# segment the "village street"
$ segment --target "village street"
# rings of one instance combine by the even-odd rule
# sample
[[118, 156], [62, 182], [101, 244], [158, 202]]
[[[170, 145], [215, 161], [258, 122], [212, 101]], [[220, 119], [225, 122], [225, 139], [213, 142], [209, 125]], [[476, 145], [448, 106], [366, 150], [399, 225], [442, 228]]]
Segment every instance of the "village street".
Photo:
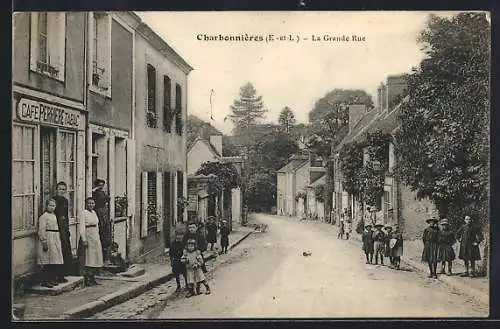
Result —
[[[356, 241], [337, 240], [335, 228], [328, 224], [320, 222], [302, 221], [291, 218], [262, 215], [257, 215], [258, 221], [269, 225], [267, 233], [253, 234], [228, 254], [231, 259], [215, 269], [209, 278], [213, 294], [196, 296], [188, 299], [178, 298], [170, 302], [164, 309], [149, 315], [160, 319], [176, 318], [321, 317], [341, 318], [346, 317], [487, 317], [488, 308], [453, 290], [443, 282], [427, 278], [424, 274], [405, 268], [397, 272], [385, 266], [366, 265], [360, 246]], [[311, 251], [311, 256], [303, 256], [303, 251]]]

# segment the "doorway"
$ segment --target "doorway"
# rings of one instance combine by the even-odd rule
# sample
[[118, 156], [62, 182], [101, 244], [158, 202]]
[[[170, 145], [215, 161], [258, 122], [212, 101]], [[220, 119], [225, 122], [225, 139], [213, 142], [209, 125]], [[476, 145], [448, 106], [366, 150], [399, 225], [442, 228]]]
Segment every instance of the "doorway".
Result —
[[57, 178], [56, 173], [57, 162], [56, 161], [56, 129], [54, 128], [40, 127], [40, 158], [41, 164], [40, 171], [41, 193], [40, 204], [40, 213], [43, 213], [46, 200], [47, 200], [54, 195], [55, 187]]

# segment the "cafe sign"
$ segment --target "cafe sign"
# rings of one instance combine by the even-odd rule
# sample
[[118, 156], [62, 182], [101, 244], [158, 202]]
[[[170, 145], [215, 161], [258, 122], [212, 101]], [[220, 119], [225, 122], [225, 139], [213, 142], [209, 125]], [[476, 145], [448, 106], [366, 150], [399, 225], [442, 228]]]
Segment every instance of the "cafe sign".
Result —
[[57, 126], [70, 129], [85, 130], [85, 118], [79, 111], [39, 101], [23, 98], [21, 98], [17, 107], [17, 115], [18, 119], [35, 123]]

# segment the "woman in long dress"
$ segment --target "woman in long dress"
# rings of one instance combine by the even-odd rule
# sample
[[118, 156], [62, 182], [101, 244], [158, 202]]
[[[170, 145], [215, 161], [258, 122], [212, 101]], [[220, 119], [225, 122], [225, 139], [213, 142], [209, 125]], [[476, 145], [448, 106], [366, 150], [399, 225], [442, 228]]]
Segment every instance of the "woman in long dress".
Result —
[[80, 242], [85, 250], [85, 285], [99, 285], [95, 279], [96, 274], [103, 265], [103, 257], [99, 231], [99, 220], [95, 211], [94, 212], [95, 202], [92, 197], [86, 199], [86, 208], [83, 212], [82, 220], [79, 225]]

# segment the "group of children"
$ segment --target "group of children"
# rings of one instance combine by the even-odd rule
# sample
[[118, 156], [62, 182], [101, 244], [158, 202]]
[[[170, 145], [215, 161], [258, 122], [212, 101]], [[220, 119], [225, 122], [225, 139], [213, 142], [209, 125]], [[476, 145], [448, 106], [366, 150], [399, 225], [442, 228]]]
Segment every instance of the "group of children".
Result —
[[[180, 276], [184, 276], [185, 285], [188, 291], [187, 297], [201, 294], [201, 285], [205, 286], [205, 294], [210, 295], [211, 291], [206, 279], [206, 275], [207, 271], [203, 254], [207, 247], [206, 233], [203, 226], [198, 227], [195, 223], [189, 223], [185, 234], [181, 231], [176, 231], [175, 239], [171, 245], [169, 250], [169, 254], [173, 273], [175, 275], [177, 286], [176, 293], [181, 290]], [[229, 243], [229, 231], [226, 221], [222, 221], [221, 228], [220, 226], [222, 252], [227, 252], [227, 248]]]
[[394, 232], [390, 225], [385, 226], [382, 224], [376, 224], [373, 229], [371, 224], [366, 224], [362, 236], [363, 243], [362, 247], [366, 257], [366, 264], [373, 264], [373, 257], [375, 254], [375, 265], [378, 265], [380, 258], [380, 264], [384, 266], [384, 257], [388, 257], [390, 261], [390, 267], [397, 269], [400, 269], [400, 262], [403, 251], [403, 236], [396, 225]]

